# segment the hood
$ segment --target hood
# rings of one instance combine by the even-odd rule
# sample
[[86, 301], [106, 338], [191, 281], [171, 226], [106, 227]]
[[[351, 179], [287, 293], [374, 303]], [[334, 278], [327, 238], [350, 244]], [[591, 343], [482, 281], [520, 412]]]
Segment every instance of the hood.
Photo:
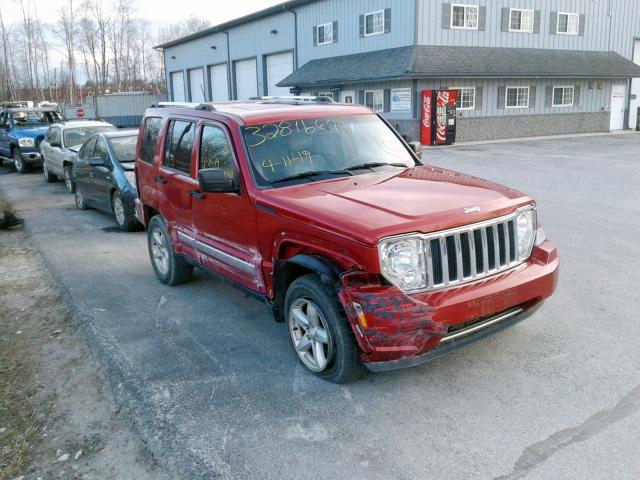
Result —
[[479, 222], [510, 213], [519, 207], [534, 202], [531, 197], [510, 188], [468, 175], [429, 166], [421, 166], [407, 170], [363, 175], [257, 192], [257, 202], [270, 207], [279, 214], [369, 245], [375, 245], [383, 237], [414, 232], [428, 233]]
[[15, 138], [21, 138], [26, 137], [36, 139], [39, 137], [43, 137], [46, 133], [49, 127], [47, 126], [40, 127], [17, 127], [13, 130]]

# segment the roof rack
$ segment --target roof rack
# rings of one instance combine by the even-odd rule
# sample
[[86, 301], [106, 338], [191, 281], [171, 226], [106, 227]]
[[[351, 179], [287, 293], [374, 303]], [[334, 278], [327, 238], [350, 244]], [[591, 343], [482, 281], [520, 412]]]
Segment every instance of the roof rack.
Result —
[[289, 102], [312, 103], [335, 103], [333, 99], [327, 96], [262, 96], [258, 97], [253, 97], [249, 100], [261, 100]]
[[151, 105], [151, 108], [169, 108], [173, 107], [180, 108], [187, 108], [196, 110], [207, 111], [214, 111], [216, 110], [214, 106], [210, 104], [206, 103], [184, 102], [158, 102]]

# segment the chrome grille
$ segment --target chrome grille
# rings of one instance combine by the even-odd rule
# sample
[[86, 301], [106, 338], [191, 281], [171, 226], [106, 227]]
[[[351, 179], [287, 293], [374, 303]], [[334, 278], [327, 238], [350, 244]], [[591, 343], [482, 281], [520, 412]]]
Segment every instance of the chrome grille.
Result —
[[485, 222], [425, 235], [425, 243], [428, 274], [428, 286], [429, 290], [460, 284], [486, 277], [513, 267], [521, 263], [518, 258], [516, 246], [517, 244], [515, 224], [517, 213]]

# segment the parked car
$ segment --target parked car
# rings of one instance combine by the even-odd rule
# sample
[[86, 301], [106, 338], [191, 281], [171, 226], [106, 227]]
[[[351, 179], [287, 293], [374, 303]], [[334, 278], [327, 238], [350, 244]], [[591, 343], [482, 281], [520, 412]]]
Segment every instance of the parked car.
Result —
[[39, 146], [50, 125], [59, 122], [62, 118], [55, 108], [9, 108], [0, 109], [0, 156], [10, 159], [19, 173], [26, 173], [34, 165], [40, 165], [42, 161]]
[[119, 130], [99, 133], [90, 137], [80, 149], [72, 170], [72, 177], [75, 187], [75, 202], [78, 209], [86, 209], [91, 207], [114, 214], [118, 227], [124, 231], [130, 231], [139, 227], [139, 223], [136, 218], [134, 200], [137, 196], [134, 168], [134, 156], [138, 131], [133, 130]]
[[538, 218], [536, 203], [530, 196], [485, 180], [420, 163], [421, 145], [405, 143], [386, 121], [367, 107], [294, 97], [179, 108], [168, 103], [145, 111], [136, 153], [138, 191], [137, 214], [147, 229], [149, 256], [156, 275], [163, 284], [176, 285], [190, 280], [194, 266], [216, 273], [270, 305], [277, 321], [286, 322], [294, 350], [304, 368], [324, 379], [339, 383], [358, 379], [367, 369], [379, 371], [420, 364], [495, 332], [531, 315], [556, 288], [559, 262], [555, 245], [546, 239]]
[[74, 185], [71, 177], [73, 164], [79, 149], [89, 137], [97, 133], [117, 130], [114, 126], [106, 122], [98, 121], [67, 121], [51, 125], [40, 145], [40, 150], [43, 161], [43, 175], [46, 182], [55, 182], [59, 178], [63, 178], [67, 189], [70, 193], [74, 193]]

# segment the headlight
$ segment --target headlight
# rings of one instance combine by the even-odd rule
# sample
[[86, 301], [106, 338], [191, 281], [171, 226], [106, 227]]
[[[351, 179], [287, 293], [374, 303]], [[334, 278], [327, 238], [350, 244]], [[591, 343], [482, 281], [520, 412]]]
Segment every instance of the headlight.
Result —
[[531, 254], [535, 238], [536, 228], [536, 212], [534, 208], [530, 208], [519, 213], [516, 219], [516, 232], [518, 255], [519, 260], [526, 260]]
[[35, 144], [35, 142], [33, 138], [29, 138], [25, 137], [26, 138], [19, 138], [18, 142], [20, 147], [33, 147]]
[[536, 233], [535, 246], [539, 246], [543, 244], [546, 240], [546, 235], [542, 227], [541, 226], [537, 229]]
[[404, 291], [410, 292], [420, 290], [427, 287], [427, 279], [424, 252], [424, 244], [422, 238], [409, 236], [407, 237], [384, 240], [378, 245], [381, 267], [381, 271], [385, 278]]
[[125, 171], [124, 174], [127, 180], [132, 187], [136, 188], [136, 179], [135, 172], [133, 171]]

